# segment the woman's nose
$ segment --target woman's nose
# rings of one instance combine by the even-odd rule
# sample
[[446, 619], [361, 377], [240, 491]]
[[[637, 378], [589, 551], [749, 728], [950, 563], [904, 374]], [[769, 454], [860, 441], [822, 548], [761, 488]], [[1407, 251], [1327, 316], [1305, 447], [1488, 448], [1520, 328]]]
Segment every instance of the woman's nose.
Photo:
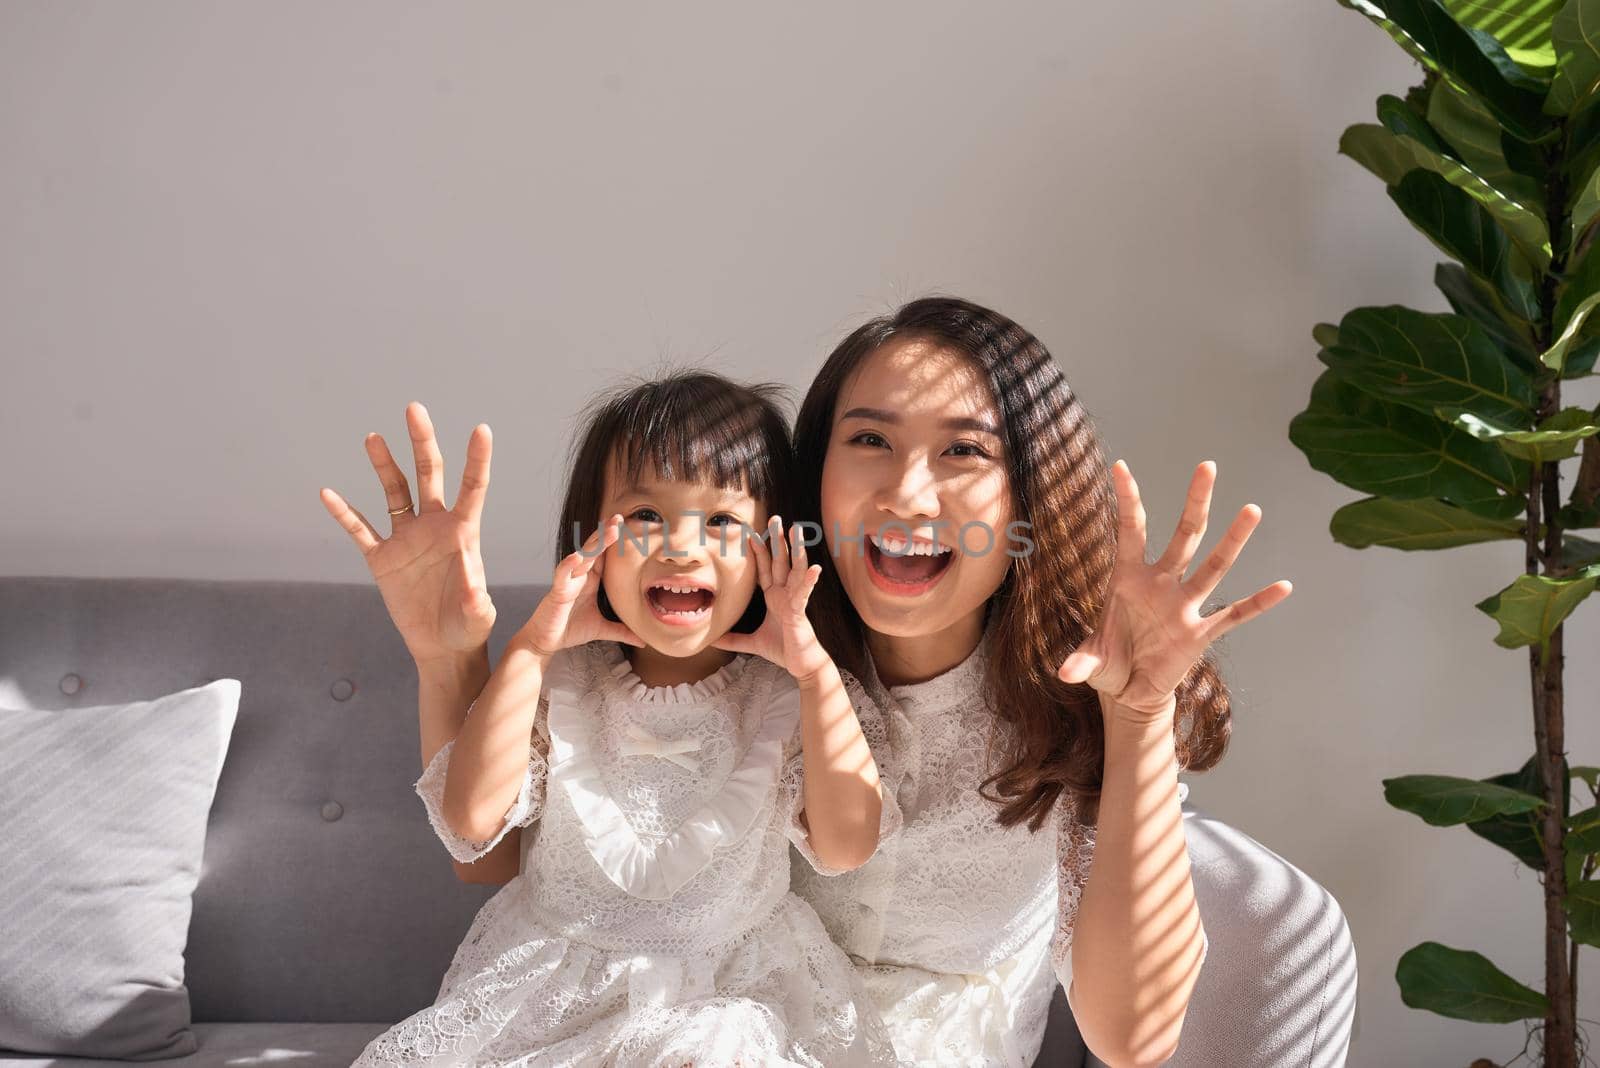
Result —
[[880, 509], [906, 519], [921, 517], [934, 518], [940, 514], [939, 483], [925, 462], [911, 461], [899, 468], [897, 475], [879, 494], [877, 503]]

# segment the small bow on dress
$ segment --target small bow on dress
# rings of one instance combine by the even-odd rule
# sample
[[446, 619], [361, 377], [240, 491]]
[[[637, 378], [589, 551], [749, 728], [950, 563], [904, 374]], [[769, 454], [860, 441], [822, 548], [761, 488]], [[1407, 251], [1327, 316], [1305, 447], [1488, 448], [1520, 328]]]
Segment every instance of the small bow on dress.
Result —
[[682, 738], [669, 741], [661, 739], [637, 724], [630, 724], [625, 732], [625, 739], [621, 744], [621, 752], [623, 756], [642, 755], [651, 755], [667, 759], [691, 772], [697, 772], [700, 767], [698, 760], [684, 754], [701, 749], [701, 742], [695, 738]]

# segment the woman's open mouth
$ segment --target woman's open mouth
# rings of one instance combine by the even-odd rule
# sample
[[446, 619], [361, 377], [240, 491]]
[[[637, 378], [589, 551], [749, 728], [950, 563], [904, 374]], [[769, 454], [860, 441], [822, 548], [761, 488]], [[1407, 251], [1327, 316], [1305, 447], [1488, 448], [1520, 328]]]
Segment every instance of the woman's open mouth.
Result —
[[867, 535], [865, 553], [869, 578], [881, 589], [896, 596], [914, 596], [922, 594], [938, 583], [953, 563], [955, 554], [951, 547], [927, 542], [908, 543], [902, 538]]
[[709, 618], [715, 598], [714, 590], [696, 580], [664, 580], [651, 585], [646, 591], [646, 599], [652, 614], [658, 621], [675, 626], [690, 626], [704, 622]]

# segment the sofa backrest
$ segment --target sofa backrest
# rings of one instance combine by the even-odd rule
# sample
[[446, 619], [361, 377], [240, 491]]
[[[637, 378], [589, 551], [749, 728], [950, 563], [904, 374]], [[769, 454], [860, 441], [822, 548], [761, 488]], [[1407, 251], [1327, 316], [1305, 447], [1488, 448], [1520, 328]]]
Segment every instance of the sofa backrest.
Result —
[[[460, 883], [412, 788], [421, 770], [415, 668], [372, 583], [348, 584], [107, 578], [0, 577], [0, 703], [52, 710], [145, 700], [228, 676], [242, 681], [241, 706], [209, 820], [206, 848], [189, 930], [185, 967], [195, 1021], [397, 1021], [428, 1004], [474, 914], [498, 888]], [[492, 663], [548, 587], [526, 585], [491, 588], [499, 616], [490, 645]]]

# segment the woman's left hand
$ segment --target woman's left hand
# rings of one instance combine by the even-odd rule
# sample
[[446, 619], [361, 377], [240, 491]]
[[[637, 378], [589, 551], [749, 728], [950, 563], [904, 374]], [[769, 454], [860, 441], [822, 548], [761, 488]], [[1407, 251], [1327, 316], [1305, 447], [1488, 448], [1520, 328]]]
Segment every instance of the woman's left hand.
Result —
[[1145, 563], [1146, 516], [1136, 484], [1126, 464], [1120, 460], [1111, 468], [1119, 504], [1119, 532], [1116, 558], [1099, 627], [1062, 664], [1057, 675], [1068, 683], [1086, 682], [1101, 694], [1102, 706], [1142, 725], [1175, 715], [1176, 689], [1213, 641], [1289, 597], [1293, 585], [1286, 580], [1276, 581], [1248, 598], [1204, 617], [1198, 613], [1202, 604], [1232, 566], [1262, 516], [1259, 507], [1245, 504], [1222, 540], [1187, 581], [1183, 577], [1206, 529], [1216, 466], [1211, 460], [1198, 465], [1177, 530], [1163, 556], [1153, 564]]
[[802, 683], [819, 672], [831, 661], [815, 635], [805, 610], [821, 572], [821, 565], [809, 564], [799, 526], [791, 527], [786, 540], [780, 515], [770, 517], [764, 540], [753, 530], [747, 531], [746, 549], [754, 555], [760, 588], [766, 604], [766, 619], [752, 635], [729, 632], [713, 643], [714, 647], [732, 652], [756, 654], [781, 666]]

